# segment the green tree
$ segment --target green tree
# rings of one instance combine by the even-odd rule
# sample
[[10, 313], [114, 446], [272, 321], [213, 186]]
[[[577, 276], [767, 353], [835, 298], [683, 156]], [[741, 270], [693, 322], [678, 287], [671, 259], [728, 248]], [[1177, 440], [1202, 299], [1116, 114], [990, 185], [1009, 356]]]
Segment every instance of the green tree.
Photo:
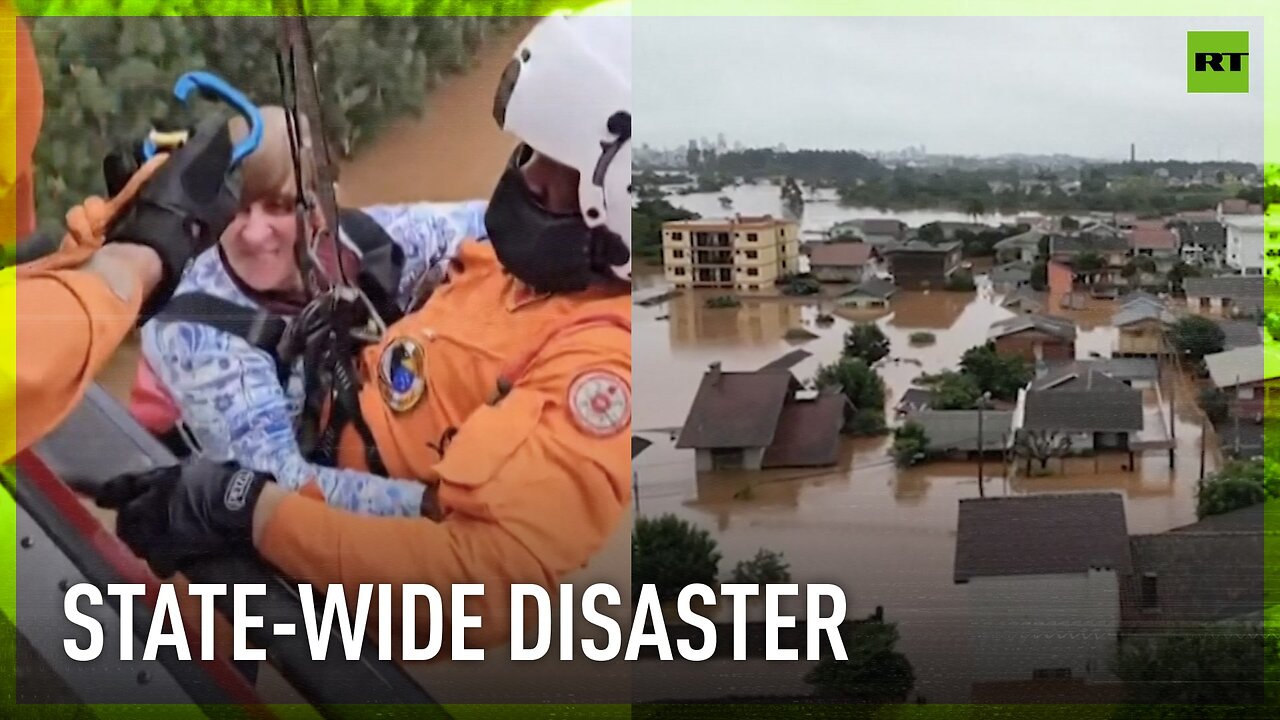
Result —
[[636, 255], [643, 257], [657, 258], [662, 256], [662, 223], [699, 218], [697, 214], [676, 207], [664, 199], [642, 199], [632, 208], [632, 231]]
[[794, 177], [788, 176], [783, 183], [781, 188], [780, 195], [783, 205], [790, 217], [795, 218], [799, 218], [803, 215], [805, 206], [803, 192]]
[[1087, 251], [1076, 256], [1072, 262], [1072, 267], [1075, 272], [1087, 275], [1095, 273], [1102, 269], [1105, 265], [1105, 260], [1097, 253], [1091, 251]]
[[927, 455], [929, 441], [925, 429], [919, 424], [915, 422], [908, 422], [894, 431], [893, 452], [895, 460], [899, 466], [908, 467], [923, 461]]
[[1078, 221], [1073, 217], [1064, 215], [1060, 219], [1060, 228], [1065, 231], [1070, 231], [1079, 229], [1080, 225]]
[[846, 623], [840, 630], [847, 655], [847, 660], [837, 660], [831, 656], [829, 645], [823, 650], [827, 654], [805, 677], [805, 682], [815, 687], [815, 694], [821, 697], [858, 703], [875, 704], [901, 703], [906, 701], [915, 684], [914, 670], [908, 659], [895, 649], [900, 636], [895, 625], [871, 621], [865, 621], [858, 623]]
[[1227, 394], [1216, 388], [1209, 387], [1201, 390], [1199, 403], [1209, 420], [1215, 424], [1220, 423], [1228, 418], [1230, 406]]
[[1197, 490], [1197, 515], [1201, 518], [1229, 512], [1280, 497], [1279, 478], [1273, 477], [1268, 479], [1264, 462], [1259, 460], [1235, 460], [1227, 464], [1216, 473], [1199, 482]]
[[872, 365], [889, 354], [890, 348], [890, 341], [878, 325], [874, 323], [858, 323], [849, 328], [844, 337], [843, 357], [848, 358], [858, 358], [864, 360], [868, 365]]
[[1170, 333], [1173, 345], [1182, 353], [1197, 358], [1223, 351], [1225, 336], [1221, 327], [1211, 319], [1197, 315], [1190, 315], [1179, 319], [1172, 327]]
[[963, 372], [973, 378], [981, 392], [989, 392], [994, 399], [1009, 401], [1016, 399], [1019, 390], [1027, 385], [1033, 375], [1033, 371], [1023, 358], [1016, 356], [1002, 356], [996, 352], [993, 342], [971, 348], [963, 354], [960, 365]]
[[953, 371], [944, 371], [926, 378], [922, 382], [932, 390], [930, 405], [935, 410], [964, 410], [975, 409], [982, 392], [972, 374]]
[[976, 223], [986, 212], [983, 202], [977, 198], [971, 198], [965, 202], [964, 210], [965, 214], [970, 216]]
[[946, 290], [954, 292], [972, 292], [976, 290], [976, 284], [972, 274], [963, 270], [957, 270], [948, 277], [945, 286]]
[[1048, 273], [1047, 262], [1041, 260], [1033, 266], [1030, 279], [1030, 285], [1032, 289], [1038, 292], [1042, 292], [1046, 290], [1048, 286]]
[[1202, 274], [1199, 268], [1178, 260], [1170, 269], [1167, 276], [1168, 281], [1172, 290], [1180, 292], [1183, 288], [1183, 282], [1185, 278], [1192, 277], [1198, 277]]
[[712, 585], [716, 582], [721, 554], [709, 533], [672, 514], [666, 514], [658, 518], [640, 517], [635, 520], [632, 541], [632, 576], [633, 596], [638, 597], [642, 585], [653, 584], [660, 598], [664, 600], [676, 598], [685, 586], [698, 583]]
[[731, 583], [754, 584], [791, 583], [791, 577], [789, 567], [782, 554], [761, 548], [753, 559], [738, 562], [731, 574]]
[[1274, 680], [1274, 670], [1280, 657], [1280, 637], [1257, 626], [1233, 626], [1213, 625], [1158, 637], [1139, 637], [1125, 641], [1119, 649], [1116, 667], [1117, 676], [1125, 682], [1130, 702], [1136, 705], [1263, 705], [1267, 696], [1264, 680]]
[[946, 238], [939, 222], [932, 222], [921, 226], [917, 232], [918, 239], [930, 243], [941, 243]]
[[817, 386], [838, 388], [853, 406], [853, 410], [845, 409], [845, 431], [857, 435], [875, 434], [884, 431], [884, 399], [885, 391], [882, 379], [860, 358], [843, 357], [834, 364], [819, 366], [814, 379]]

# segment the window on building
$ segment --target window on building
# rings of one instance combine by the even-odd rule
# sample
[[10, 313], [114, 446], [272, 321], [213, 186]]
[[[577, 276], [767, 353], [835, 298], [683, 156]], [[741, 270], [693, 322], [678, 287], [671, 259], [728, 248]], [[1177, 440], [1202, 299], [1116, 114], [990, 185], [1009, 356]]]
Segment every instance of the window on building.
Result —
[[751, 242], [753, 243], [758, 241], [758, 233], [747, 233], [747, 242]]
[[752, 250], [746, 250], [745, 253], [747, 259], [756, 259], [758, 256], [758, 251]]
[[757, 284], [751, 284], [747, 286], [749, 290], [756, 291], [760, 289], [760, 286]]
[[1155, 573], [1148, 572], [1143, 574], [1141, 585], [1141, 607], [1144, 609], [1153, 609], [1158, 606], [1157, 583], [1157, 577]]
[[746, 272], [748, 276], [758, 276], [759, 272], [757, 268], [747, 268]]
[[1237, 389], [1237, 399], [1250, 400], [1254, 398], [1254, 388], [1246, 386], [1242, 386]]
[[674, 274], [678, 276], [682, 276], [686, 275], [686, 269], [682, 267], [674, 268]]
[[677, 250], [673, 250], [672, 255], [673, 258], [679, 259], [684, 257], [684, 251], [680, 249], [675, 249]]
[[675, 231], [671, 233], [671, 238], [676, 241], [680, 241], [683, 240], [683, 233], [680, 231]]

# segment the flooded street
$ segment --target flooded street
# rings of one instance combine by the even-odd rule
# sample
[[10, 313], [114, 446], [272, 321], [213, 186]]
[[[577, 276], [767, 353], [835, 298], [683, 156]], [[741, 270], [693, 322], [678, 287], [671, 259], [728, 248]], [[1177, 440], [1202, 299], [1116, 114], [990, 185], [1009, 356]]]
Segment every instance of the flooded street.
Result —
[[[959, 499], [979, 496], [976, 462], [934, 462], [899, 472], [887, 455], [891, 438], [844, 440], [839, 468], [696, 473], [693, 451], [674, 449], [674, 433], [681, 427], [708, 363], [722, 361], [725, 371], [753, 370], [798, 347], [813, 354], [792, 368], [801, 382], [811, 379], [819, 365], [837, 360], [850, 319], [874, 320], [891, 340], [891, 355], [878, 365], [890, 409], [918, 375], [955, 367], [963, 351], [984, 341], [990, 323], [1013, 314], [999, 307], [1000, 296], [980, 283], [978, 293], [897, 293], [888, 312], [839, 315], [828, 328], [817, 325], [818, 302], [780, 298], [744, 299], [740, 309], [706, 309], [702, 302], [717, 291], [690, 291], [654, 307], [634, 307], [635, 429], [656, 444], [636, 458], [641, 515], [676, 514], [712, 531], [723, 554], [722, 575], [762, 547], [784, 553], [795, 582], [835, 582], [844, 588], [849, 598], [848, 617], [863, 617], [883, 605], [887, 621], [899, 623], [900, 647], [916, 668], [916, 690], [931, 702], [967, 702], [970, 690], [965, 595], [952, 578]], [[1123, 471], [1127, 454], [1075, 459], [1051, 462], [1052, 476], [1009, 479], [997, 460], [985, 462], [987, 496], [1052, 492], [1113, 491], [1124, 494], [1130, 533], [1154, 533], [1194, 521], [1194, 486], [1198, 475], [1200, 428], [1192, 389], [1182, 381], [1174, 395], [1179, 405], [1177, 466], [1172, 472], [1164, 450], [1139, 455], [1137, 472]], [[757, 667], [708, 667], [723, 694], [748, 693], [807, 693], [802, 670], [760, 662]], [[1110, 355], [1115, 330], [1105, 325], [1112, 309], [1092, 305], [1074, 317], [1081, 324], [1077, 356]], [[637, 695], [673, 696], [672, 678], [655, 666], [653, 678], [635, 678]], [[653, 296], [666, 290], [660, 273], [649, 271], [637, 280], [637, 297]], [[797, 346], [783, 338], [787, 330], [799, 326], [819, 336]], [[907, 336], [922, 329], [936, 334], [935, 344], [911, 347]], [[1155, 412], [1155, 391], [1147, 391], [1149, 415]]]

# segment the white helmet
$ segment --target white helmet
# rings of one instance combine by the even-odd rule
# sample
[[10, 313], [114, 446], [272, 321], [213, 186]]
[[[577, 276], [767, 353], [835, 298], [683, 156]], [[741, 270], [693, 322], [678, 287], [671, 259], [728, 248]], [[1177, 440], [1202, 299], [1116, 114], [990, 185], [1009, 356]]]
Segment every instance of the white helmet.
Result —
[[521, 43], [500, 84], [494, 110], [499, 125], [539, 153], [580, 172], [579, 201], [583, 220], [590, 229], [605, 227], [625, 243], [626, 261], [612, 263], [612, 273], [629, 282], [631, 275], [631, 1], [615, 0], [573, 13], [559, 11], [542, 20]]

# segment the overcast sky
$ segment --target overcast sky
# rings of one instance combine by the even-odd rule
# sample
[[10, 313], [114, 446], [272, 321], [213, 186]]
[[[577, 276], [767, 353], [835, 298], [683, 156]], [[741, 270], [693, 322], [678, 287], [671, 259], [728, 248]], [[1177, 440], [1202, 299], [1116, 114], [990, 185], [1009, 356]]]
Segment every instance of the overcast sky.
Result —
[[[1130, 141], [1136, 143], [1138, 159], [1239, 160], [1261, 163], [1263, 146], [1262, 21], [1249, 18], [635, 18], [637, 140], [658, 146], [675, 146], [697, 137], [715, 138], [718, 131], [751, 147], [784, 143], [790, 148], [889, 150], [924, 144], [930, 153], [990, 155], [1012, 152], [1068, 154], [1127, 159]], [[1250, 31], [1250, 94], [1190, 94], [1186, 92], [1186, 32], [1192, 29]]]

